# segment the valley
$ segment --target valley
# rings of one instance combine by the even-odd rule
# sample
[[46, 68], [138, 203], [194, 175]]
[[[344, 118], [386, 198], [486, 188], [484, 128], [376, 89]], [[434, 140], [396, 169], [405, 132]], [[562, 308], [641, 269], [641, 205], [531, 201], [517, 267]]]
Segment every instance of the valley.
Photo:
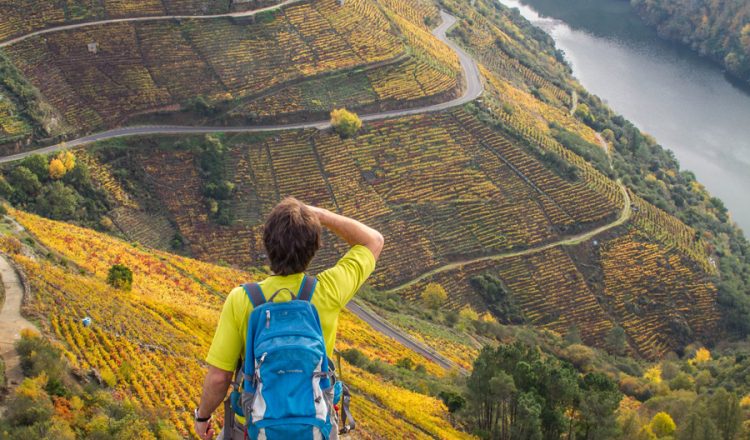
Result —
[[[354, 392], [353, 408], [362, 421], [352, 438], [486, 438], [497, 427], [472, 411], [496, 401], [519, 408], [520, 420], [506, 419], [521, 438], [635, 438], [633, 432], [656, 429], [661, 410], [683, 431], [716, 390], [729, 391], [736, 404], [750, 391], [727, 366], [750, 329], [748, 244], [722, 204], [661, 147], [578, 83], [551, 38], [513, 11], [488, 0], [469, 3], [446, 0], [290, 0], [282, 2], [167, 1], [156, 4], [108, 0], [95, 5], [79, 1], [0, 18], [0, 190], [9, 227], [0, 238], [1, 251], [18, 268], [31, 292], [20, 310], [42, 333], [24, 332], [18, 345], [26, 379], [10, 399], [40, 399], [50, 415], [30, 423], [1, 419], [0, 428], [21, 439], [25, 429], [49, 429], [49, 420], [64, 419], [72, 438], [100, 435], [127, 439], [128, 420], [142, 419], [137, 429], [147, 438], [193, 438], [191, 409], [197, 402], [208, 348], [223, 301], [232, 285], [265, 278], [270, 272], [262, 238], [263, 221], [272, 208], [287, 195], [359, 220], [382, 232], [386, 245], [372, 277], [340, 319], [337, 365]], [[314, 274], [334, 264], [348, 246], [328, 232], [309, 270]], [[338, 107], [354, 111], [362, 125], [352, 134], [341, 132], [329, 115]], [[132, 270], [132, 289], [122, 289], [109, 280], [113, 266]], [[532, 365], [536, 380], [502, 362]], [[686, 401], [681, 412], [662, 402], [680, 398]], [[596, 409], [583, 403], [586, 393], [599, 399]]]

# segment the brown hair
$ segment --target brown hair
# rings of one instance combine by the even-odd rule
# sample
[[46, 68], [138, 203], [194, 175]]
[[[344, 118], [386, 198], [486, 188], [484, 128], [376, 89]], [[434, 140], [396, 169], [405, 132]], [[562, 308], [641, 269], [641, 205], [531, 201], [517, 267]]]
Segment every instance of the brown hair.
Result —
[[305, 271], [320, 246], [321, 240], [321, 227], [317, 216], [305, 205], [293, 197], [287, 197], [274, 207], [266, 221], [263, 233], [263, 242], [269, 258], [272, 271], [277, 275], [288, 275]]

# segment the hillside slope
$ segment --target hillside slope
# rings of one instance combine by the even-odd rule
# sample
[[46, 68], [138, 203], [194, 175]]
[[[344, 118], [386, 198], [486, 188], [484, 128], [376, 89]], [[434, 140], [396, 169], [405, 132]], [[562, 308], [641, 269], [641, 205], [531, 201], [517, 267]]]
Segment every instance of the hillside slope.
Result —
[[[353, 0], [340, 5], [336, 0], [325, 1], [285, 3], [285, 7], [265, 13], [255, 24], [244, 18], [211, 18], [171, 20], [113, 21], [36, 36], [8, 44], [3, 50], [9, 62], [29, 80], [28, 89], [38, 89], [39, 98], [54, 107], [71, 135], [118, 126], [134, 118], [138, 121], [250, 124], [306, 119], [323, 116], [336, 105], [376, 111], [447, 100], [458, 95], [461, 85], [457, 56], [431, 35], [427, 24], [439, 21], [437, 7], [422, 0], [406, 7], [389, 1]], [[22, 128], [8, 123], [7, 144], [21, 136]], [[7, 146], [21, 149], [19, 142]], [[416, 23], [406, 18], [422, 17]], [[344, 77], [347, 87], [340, 88]]]
[[[30, 284], [32, 295], [24, 306], [24, 312], [38, 322], [42, 331], [62, 344], [65, 357], [82, 377], [95, 370], [99, 375], [115, 378], [113, 387], [120, 396], [132, 396], [147, 409], [164, 411], [182, 434], [187, 436], [192, 425], [190, 409], [196, 405], [205, 368], [202, 360], [207, 351], [225, 294], [235, 285], [255, 279], [259, 276], [134, 246], [92, 231], [44, 219], [19, 211], [13, 211], [11, 215], [45, 248], [37, 248], [35, 253], [24, 250], [16, 237], [4, 236], [0, 244], [24, 274]], [[355, 389], [353, 407], [360, 423], [357, 435], [362, 438], [423, 437], [460, 438], [465, 436], [450, 425], [445, 407], [439, 400], [383, 382], [378, 376], [343, 365], [345, 377]], [[340, 323], [338, 349], [355, 347], [366, 355], [391, 363], [407, 358], [416, 365], [423, 365], [428, 375], [445, 376], [445, 371], [375, 332], [352, 314], [345, 312]], [[133, 270], [134, 278], [132, 292], [117, 290], [106, 284], [107, 271], [112, 264], [124, 264]], [[94, 323], [86, 329], [80, 322], [87, 315]]]

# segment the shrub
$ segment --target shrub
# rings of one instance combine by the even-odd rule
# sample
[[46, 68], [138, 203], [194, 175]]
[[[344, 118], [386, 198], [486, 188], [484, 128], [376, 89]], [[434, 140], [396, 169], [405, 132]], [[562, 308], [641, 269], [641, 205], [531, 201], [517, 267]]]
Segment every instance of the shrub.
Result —
[[342, 108], [343, 109], [336, 109], [331, 112], [331, 124], [334, 130], [343, 138], [351, 137], [355, 135], [362, 126], [362, 120], [354, 113]]
[[48, 379], [46, 374], [44, 373], [35, 378], [26, 378], [16, 389], [11, 397], [6, 415], [13, 425], [18, 426], [31, 426], [38, 422], [42, 422], [48, 420], [51, 416], [54, 409], [52, 402], [49, 396], [45, 391]]
[[409, 358], [405, 357], [400, 359], [396, 362], [396, 366], [403, 369], [409, 370], [413, 370], [414, 366], [414, 362]]
[[341, 355], [346, 361], [355, 366], [362, 368], [366, 366], [369, 362], [369, 360], [362, 352], [355, 348], [352, 348], [341, 351]]
[[437, 395], [444, 403], [448, 409], [449, 413], [454, 413], [462, 409], [466, 405], [466, 401], [464, 397], [454, 392], [448, 391], [442, 391]]
[[107, 282], [115, 288], [123, 290], [128, 291], [132, 288], [133, 276], [132, 271], [127, 267], [123, 265], [119, 264], [115, 264], [110, 268], [108, 273]]
[[428, 308], [433, 310], [437, 310], [444, 305], [448, 298], [447, 294], [445, 290], [440, 284], [436, 283], [429, 283], [425, 288], [422, 294], [421, 298], [424, 305]]
[[581, 344], [572, 344], [563, 350], [563, 357], [570, 362], [580, 370], [585, 370], [590, 366], [593, 361], [595, 354], [591, 348]]

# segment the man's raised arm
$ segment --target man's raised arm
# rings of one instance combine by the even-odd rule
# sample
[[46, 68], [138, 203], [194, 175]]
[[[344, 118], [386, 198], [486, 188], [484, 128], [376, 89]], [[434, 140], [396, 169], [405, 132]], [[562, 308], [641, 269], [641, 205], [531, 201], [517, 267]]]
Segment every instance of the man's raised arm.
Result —
[[361, 245], [367, 247], [372, 253], [375, 259], [378, 259], [384, 245], [384, 239], [381, 233], [374, 229], [365, 225], [358, 221], [332, 212], [325, 209], [307, 205], [308, 207], [316, 213], [322, 226], [326, 227], [349, 244], [350, 246]]

